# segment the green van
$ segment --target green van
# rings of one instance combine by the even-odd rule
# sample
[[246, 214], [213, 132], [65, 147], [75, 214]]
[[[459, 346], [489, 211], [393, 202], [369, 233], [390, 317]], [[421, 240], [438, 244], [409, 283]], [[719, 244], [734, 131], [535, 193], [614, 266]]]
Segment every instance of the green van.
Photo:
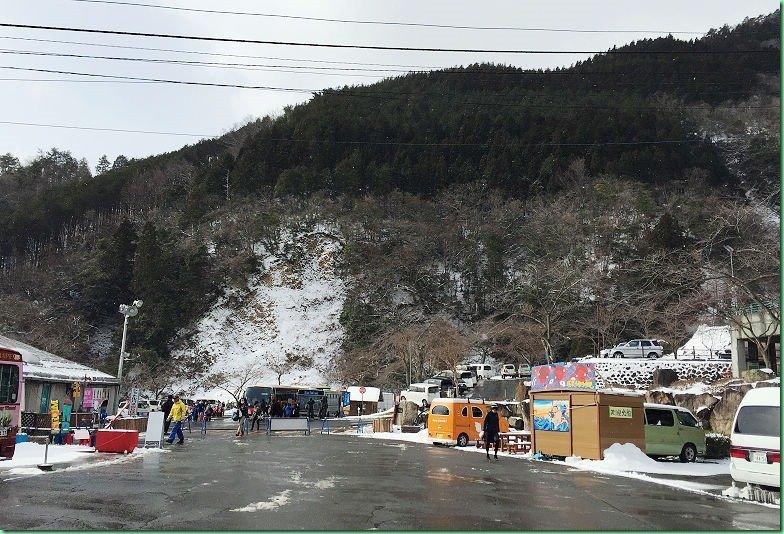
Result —
[[688, 409], [676, 406], [658, 404], [644, 403], [645, 421], [644, 431], [647, 455], [656, 458], [662, 456], [679, 456], [681, 462], [695, 462], [698, 456], [704, 457], [706, 448], [705, 432], [701, 424]]

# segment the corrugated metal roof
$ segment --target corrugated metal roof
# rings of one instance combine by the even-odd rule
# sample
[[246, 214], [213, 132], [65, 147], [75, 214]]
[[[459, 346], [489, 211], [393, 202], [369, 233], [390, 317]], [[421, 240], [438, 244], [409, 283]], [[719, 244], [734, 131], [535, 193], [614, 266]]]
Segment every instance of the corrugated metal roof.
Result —
[[43, 350], [2, 335], [0, 335], [0, 346], [16, 350], [21, 353], [24, 361], [23, 372], [25, 378], [59, 381], [83, 381], [85, 377], [94, 382], [109, 384], [114, 384], [118, 382], [116, 377], [85, 365], [71, 361]]

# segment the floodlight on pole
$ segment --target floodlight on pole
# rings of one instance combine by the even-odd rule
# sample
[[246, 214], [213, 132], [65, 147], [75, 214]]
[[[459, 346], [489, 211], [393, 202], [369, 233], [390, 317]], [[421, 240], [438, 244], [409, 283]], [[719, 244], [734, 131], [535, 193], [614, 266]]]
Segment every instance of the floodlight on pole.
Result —
[[140, 307], [144, 304], [142, 300], [135, 300], [131, 305], [121, 304], [118, 311], [124, 315], [123, 331], [121, 344], [121, 348], [117, 375], [119, 392], [121, 392], [122, 375], [124, 359], [130, 355], [125, 351], [127, 332], [128, 319], [137, 315]]

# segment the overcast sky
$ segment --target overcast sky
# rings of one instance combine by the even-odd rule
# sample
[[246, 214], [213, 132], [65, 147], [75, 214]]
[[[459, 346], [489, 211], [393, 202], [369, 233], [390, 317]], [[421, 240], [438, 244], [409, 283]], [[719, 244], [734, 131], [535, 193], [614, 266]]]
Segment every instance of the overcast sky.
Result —
[[[0, 154], [11, 153], [24, 162], [53, 147], [87, 158], [92, 170], [103, 153], [112, 161], [120, 154], [138, 158], [174, 150], [205, 137], [217, 136], [254, 118], [280, 114], [285, 106], [309, 100], [311, 90], [348, 85], [363, 85], [410, 70], [426, 70], [485, 61], [530, 68], [568, 66], [590, 54], [523, 54], [368, 50], [218, 42], [35, 29], [0, 27]], [[542, 0], [538, 1], [446, 0], [247, 1], [167, 0], [0, 0], [0, 23], [253, 40], [401, 47], [500, 50], [555, 50], [602, 51], [637, 39], [673, 33], [676, 38], [693, 39], [709, 30], [775, 11], [780, 3], [769, 0], [660, 0], [653, 2], [621, 0]], [[19, 69], [27, 69], [304, 90], [299, 92], [144, 82]], [[262, 65], [266, 67], [211, 66], [53, 56], [62, 54]], [[304, 20], [285, 16], [415, 24], [408, 26]], [[240, 14], [210, 13], [148, 6], [163, 6], [203, 10], [244, 12]], [[471, 26], [515, 29], [459, 29], [417, 25]], [[95, 128], [163, 133], [99, 131]], [[570, 31], [538, 31], [532, 28]]]

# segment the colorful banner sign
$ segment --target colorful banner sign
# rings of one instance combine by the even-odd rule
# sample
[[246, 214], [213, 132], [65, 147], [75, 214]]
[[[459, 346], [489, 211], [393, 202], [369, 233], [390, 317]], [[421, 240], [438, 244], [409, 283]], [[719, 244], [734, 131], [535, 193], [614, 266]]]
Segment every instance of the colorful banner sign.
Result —
[[571, 362], [565, 363], [556, 363], [548, 365], [536, 366], [532, 368], [531, 390], [536, 391], [561, 389], [596, 390], [596, 378], [595, 367], [593, 363]]
[[82, 406], [86, 408], [93, 408], [93, 388], [89, 387], [85, 387], [84, 392]]
[[60, 408], [58, 400], [51, 400], [50, 405], [50, 413], [51, 427], [52, 431], [59, 431], [60, 427]]
[[64, 432], [70, 432], [70, 423], [72, 408], [72, 404], [64, 402], [62, 406], [62, 428]]
[[533, 401], [533, 410], [534, 430], [565, 432], [570, 431], [569, 410], [569, 399], [563, 399], [555, 400], [537, 399]]

